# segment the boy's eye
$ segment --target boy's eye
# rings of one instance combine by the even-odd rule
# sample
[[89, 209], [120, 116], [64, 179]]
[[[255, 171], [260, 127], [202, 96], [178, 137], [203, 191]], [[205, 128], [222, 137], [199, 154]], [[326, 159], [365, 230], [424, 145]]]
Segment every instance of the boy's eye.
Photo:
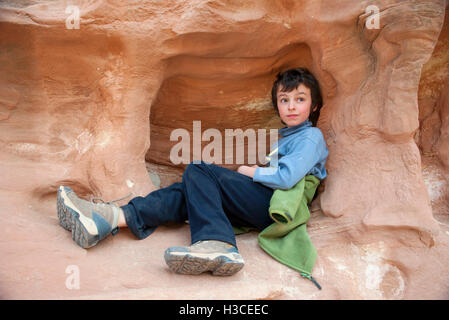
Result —
[[298, 99], [296, 100], [301, 102], [305, 100], [304, 98], [296, 98]]
[[283, 103], [287, 102], [287, 99], [283, 98], [282, 97], [280, 101]]

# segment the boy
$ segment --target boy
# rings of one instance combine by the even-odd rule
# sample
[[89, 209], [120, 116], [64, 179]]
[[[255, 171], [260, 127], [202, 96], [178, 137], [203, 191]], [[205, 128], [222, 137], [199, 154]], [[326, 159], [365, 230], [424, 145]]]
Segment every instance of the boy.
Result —
[[273, 106], [286, 126], [278, 131], [282, 137], [278, 142], [278, 148], [270, 154], [277, 153], [277, 161], [270, 161], [270, 167], [240, 166], [236, 172], [213, 164], [189, 164], [183, 174], [182, 181], [152, 192], [145, 197], [134, 197], [127, 205], [120, 207], [112, 203], [92, 203], [81, 199], [68, 187], [60, 186], [58, 193], [58, 215], [61, 226], [72, 231], [72, 239], [83, 248], [91, 247], [110, 234], [115, 235], [120, 227], [129, 227], [132, 233], [139, 239], [144, 239], [154, 231], [157, 226], [172, 222], [183, 222], [188, 220], [190, 225], [192, 245], [184, 247], [169, 247], [165, 253], [165, 260], [170, 269], [180, 274], [198, 274], [208, 271], [215, 275], [233, 275], [243, 267], [244, 261], [238, 251], [232, 226], [251, 227], [262, 230], [273, 223], [268, 212], [271, 197], [275, 189], [290, 189], [305, 176], [309, 174], [316, 176], [320, 180], [326, 177], [325, 164], [328, 152], [322, 133], [316, 126], [322, 104], [322, 99], [319, 84], [315, 78], [306, 68], [289, 69], [278, 76], [272, 87], [272, 98]]

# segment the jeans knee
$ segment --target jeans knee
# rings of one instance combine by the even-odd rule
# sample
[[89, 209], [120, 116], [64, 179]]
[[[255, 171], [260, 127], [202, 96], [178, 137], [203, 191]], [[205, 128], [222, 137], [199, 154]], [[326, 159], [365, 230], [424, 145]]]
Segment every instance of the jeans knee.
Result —
[[193, 161], [189, 163], [186, 168], [185, 171], [190, 170], [194, 170], [205, 166], [209, 164], [203, 161]]
[[192, 170], [196, 170], [201, 163], [197, 162], [199, 163], [195, 162], [190, 162], [187, 166], [185, 170], [185, 172], [191, 171]]
[[191, 173], [197, 172], [201, 163], [191, 162], [190, 162], [185, 169], [184, 174], [183, 172], [183, 177], [190, 176], [193, 174]]
[[198, 174], [199, 171], [206, 171], [206, 166], [210, 165], [209, 164], [203, 161], [199, 162], [192, 162], [188, 164], [184, 172], [183, 176], [184, 178], [186, 177], [190, 178]]

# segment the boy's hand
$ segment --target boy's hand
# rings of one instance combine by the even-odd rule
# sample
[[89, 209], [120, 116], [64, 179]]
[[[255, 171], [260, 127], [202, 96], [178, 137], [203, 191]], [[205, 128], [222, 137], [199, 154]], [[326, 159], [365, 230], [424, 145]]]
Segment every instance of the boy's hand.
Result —
[[238, 166], [237, 172], [238, 172], [249, 177], [253, 178], [254, 175], [256, 170], [259, 167], [256, 165], [254, 165], [250, 167], [248, 166], [243, 165], [239, 167]]

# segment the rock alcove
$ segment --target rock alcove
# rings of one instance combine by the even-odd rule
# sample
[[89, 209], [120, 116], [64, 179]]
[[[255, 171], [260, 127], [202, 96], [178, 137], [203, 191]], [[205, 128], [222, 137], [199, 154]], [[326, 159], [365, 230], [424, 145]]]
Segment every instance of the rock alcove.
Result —
[[[447, 4], [443, 0], [413, 1], [377, 1], [379, 28], [366, 28], [372, 13], [365, 11], [372, 1], [337, 2], [273, 0], [259, 1], [107, 1], [70, 2], [80, 10], [80, 29], [67, 28], [66, 1], [3, 1], [0, 6], [0, 160], [2, 171], [0, 190], [1, 219], [5, 232], [0, 248], [5, 260], [0, 267], [1, 298], [188, 298], [361, 299], [447, 298], [449, 229], [445, 211], [447, 200], [447, 93]], [[162, 185], [178, 179], [183, 166], [170, 170], [169, 152], [174, 143], [168, 139], [173, 128], [191, 129], [193, 120], [200, 120], [204, 129], [278, 127], [268, 94], [275, 74], [282, 69], [304, 65], [313, 71], [321, 83], [325, 102], [319, 124], [329, 146], [328, 173], [319, 197], [313, 202], [309, 233], [320, 254], [314, 273], [324, 289], [320, 291], [291, 270], [269, 259], [257, 246], [254, 233], [239, 237], [239, 247], [247, 262], [244, 272], [229, 281], [204, 276], [180, 278], [166, 271], [162, 258], [166, 245], [189, 243], [188, 226], [163, 227], [145, 241], [136, 241], [127, 230], [87, 251], [73, 245], [70, 235], [58, 226], [55, 200], [57, 186], [67, 184], [84, 196], [95, 195], [111, 201], [131, 192], [143, 196], [155, 188], [147, 173], [157, 173]], [[79, 290], [70, 290], [65, 286], [68, 266], [78, 265], [82, 281]], [[438, 171], [427, 164], [424, 152], [432, 158]], [[431, 210], [438, 200], [438, 216]]]

